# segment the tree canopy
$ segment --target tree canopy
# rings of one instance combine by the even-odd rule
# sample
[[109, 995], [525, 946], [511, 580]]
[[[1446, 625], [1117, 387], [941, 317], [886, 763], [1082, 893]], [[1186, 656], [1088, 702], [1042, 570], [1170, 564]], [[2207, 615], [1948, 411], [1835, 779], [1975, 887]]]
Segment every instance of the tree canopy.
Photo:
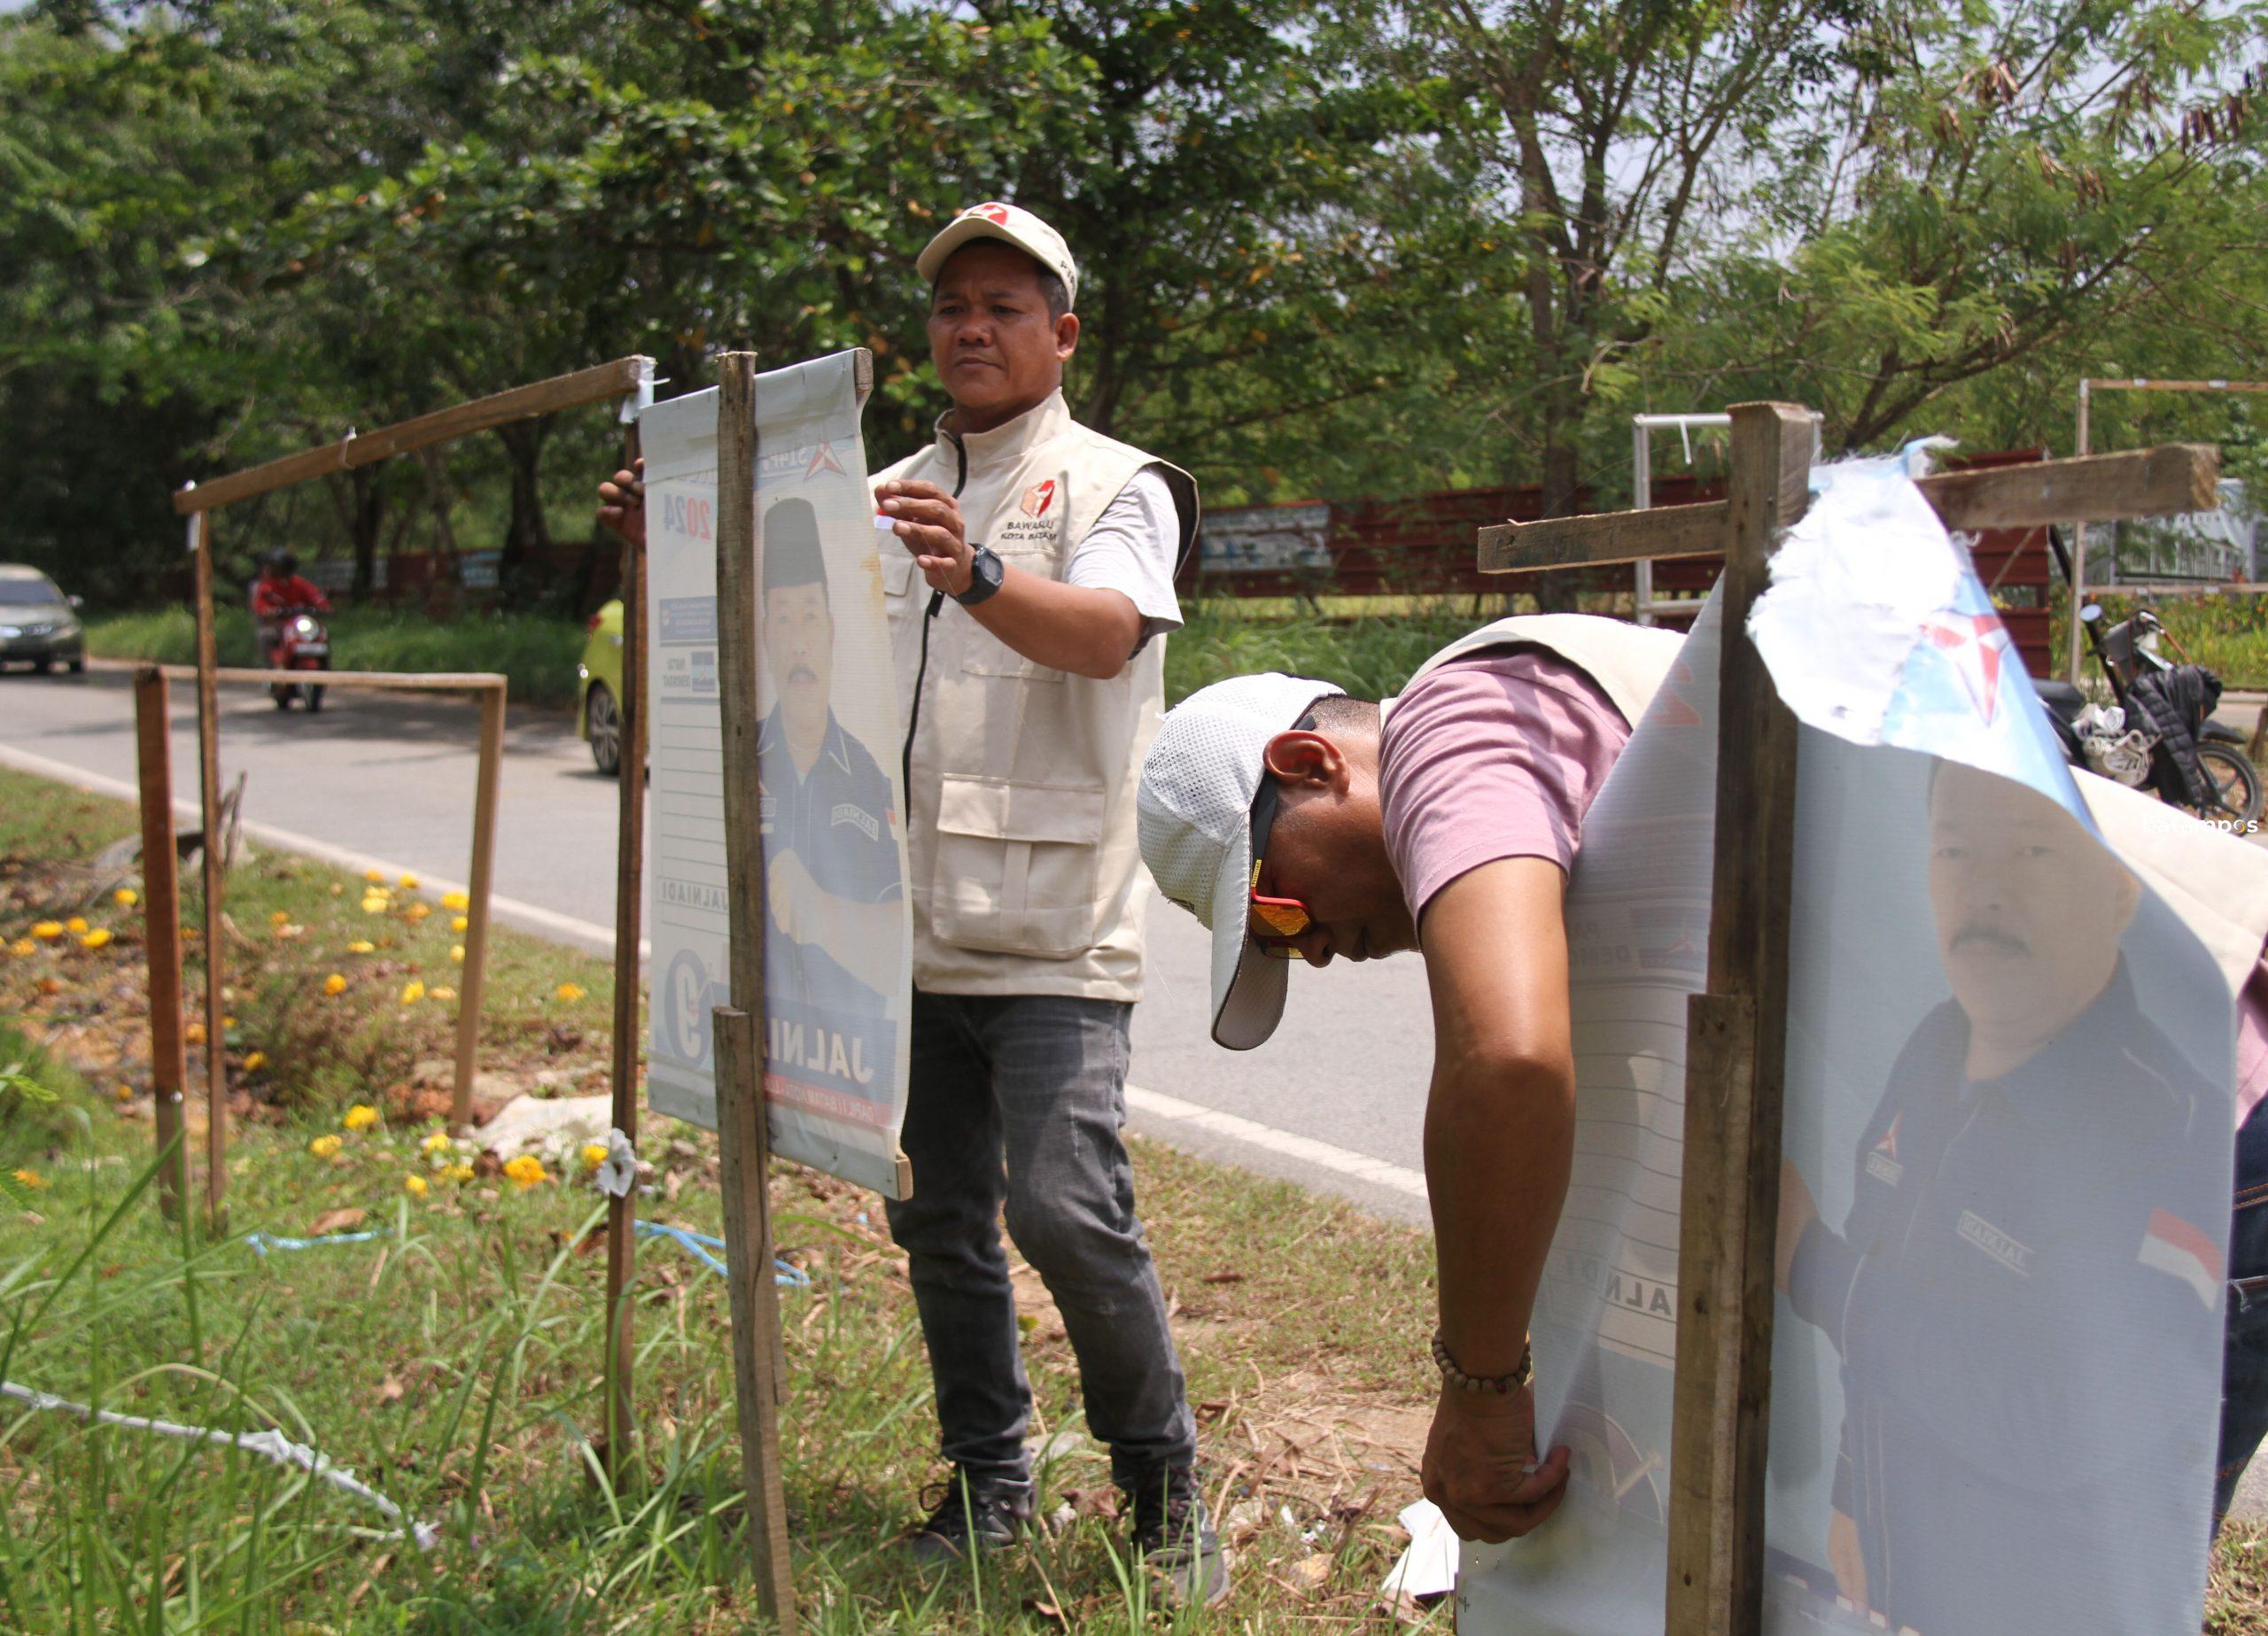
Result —
[[[1824, 410], [1833, 446], [1867, 449], [1940, 430], [1984, 446], [2068, 444], [2080, 374], [2268, 375], [2268, 182], [2260, 165], [2268, 7], [2145, 0], [1744, 0], [1744, 4], [1534, 0], [208, 0], [164, 6], [50, 0], [0, 23], [0, 419], [18, 459], [12, 555], [64, 567], [97, 596], [128, 599], [178, 551], [166, 492], [178, 482], [606, 358], [649, 352], [678, 390], [705, 384], [715, 353], [736, 345], [783, 360], [858, 344], [877, 354], [876, 456], [910, 447], [943, 405], [926, 353], [914, 253], [951, 213], [976, 198], [1010, 197], [1052, 220], [1081, 256], [1083, 340], [1069, 386], [1082, 417], [1191, 466], [1216, 504], [1538, 481], [1556, 510], [1625, 492], [1628, 414], [1792, 395]], [[391, 542], [525, 554], [586, 531], [589, 485], [612, 463], [615, 429], [596, 411], [349, 475], [229, 518], [221, 546], [353, 549], [364, 571]], [[2110, 410], [2099, 437], [2201, 435], [2258, 449], [2244, 405], [2163, 402]]]

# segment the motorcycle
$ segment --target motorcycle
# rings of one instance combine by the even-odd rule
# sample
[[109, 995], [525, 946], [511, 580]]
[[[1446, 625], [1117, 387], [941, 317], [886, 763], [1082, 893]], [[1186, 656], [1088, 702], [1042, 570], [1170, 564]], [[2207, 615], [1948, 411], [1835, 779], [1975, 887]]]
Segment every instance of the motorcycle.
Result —
[[[330, 649], [327, 628], [317, 616], [319, 611], [312, 607], [301, 606], [284, 609], [274, 622], [275, 632], [268, 657], [269, 668], [285, 672], [325, 671], [330, 668]], [[278, 709], [288, 709], [295, 696], [303, 699], [309, 713], [321, 710], [325, 688], [315, 683], [280, 683], [271, 686], [271, 695]]]
[[[2256, 832], [2268, 797], [2237, 731], [2210, 719], [2223, 689], [2218, 676], [2202, 665], [2172, 663], [2157, 652], [2163, 624], [2148, 609], [2106, 629], [2101, 606], [2089, 601], [2079, 611], [2089, 645], [2114, 696], [2113, 706], [2097, 705], [2072, 683], [2042, 680], [2034, 685], [2069, 760], [2129, 787], [2150, 788], [2165, 801], [2218, 826], [2245, 834]], [[2070, 564], [2058, 531], [2050, 529], [2050, 542], [2069, 578]]]

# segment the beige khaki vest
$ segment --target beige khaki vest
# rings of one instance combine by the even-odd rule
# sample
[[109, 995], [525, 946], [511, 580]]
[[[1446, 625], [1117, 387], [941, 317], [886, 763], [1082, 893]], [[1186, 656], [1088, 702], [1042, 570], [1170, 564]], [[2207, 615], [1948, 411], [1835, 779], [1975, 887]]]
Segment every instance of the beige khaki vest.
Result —
[[[1163, 639], [1153, 640], [1114, 679], [1099, 681], [1031, 663], [985, 631], [970, 612], [947, 598], [929, 626], [907, 795], [916, 986], [934, 993], [1066, 995], [1130, 1001], [1139, 998], [1148, 878], [1138, 864], [1134, 801], [1137, 776], [1161, 714]], [[1073, 550], [1138, 471], [1157, 468], [1175, 496], [1183, 550], [1198, 526], [1197, 487], [1185, 472], [1076, 423], [1060, 394], [1003, 427], [963, 438], [942, 430], [933, 445], [875, 476], [875, 481], [926, 480], [958, 495], [967, 536], [1021, 571], [1061, 579]], [[913, 701], [930, 591], [904, 547], [884, 540], [884, 585], [901, 699]]]
[[[2235, 993], [2249, 980], [2268, 937], [2268, 850], [2202, 824], [2151, 797], [2077, 768], [2073, 775], [2105, 840], [2202, 941]], [[1517, 643], [1547, 648], [1589, 675], [1635, 728], [1684, 640], [1681, 635], [1588, 615], [1512, 616], [1467, 634], [1433, 656], [1412, 676], [1412, 681], [1446, 662], [1480, 649]]]

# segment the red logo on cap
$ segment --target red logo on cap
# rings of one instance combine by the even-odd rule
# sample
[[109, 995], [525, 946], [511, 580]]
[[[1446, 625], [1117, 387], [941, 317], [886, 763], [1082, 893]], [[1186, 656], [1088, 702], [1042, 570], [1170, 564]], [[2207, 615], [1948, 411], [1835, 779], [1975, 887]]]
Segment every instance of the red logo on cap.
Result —
[[1000, 203], [990, 202], [967, 208], [963, 215], [983, 217], [999, 226], [1007, 226], [1009, 207]]
[[1055, 495], [1057, 485], [1056, 480], [1049, 479], [1034, 485], [1026, 491], [1022, 498], [1021, 508], [1025, 514], [1037, 518], [1045, 516]]

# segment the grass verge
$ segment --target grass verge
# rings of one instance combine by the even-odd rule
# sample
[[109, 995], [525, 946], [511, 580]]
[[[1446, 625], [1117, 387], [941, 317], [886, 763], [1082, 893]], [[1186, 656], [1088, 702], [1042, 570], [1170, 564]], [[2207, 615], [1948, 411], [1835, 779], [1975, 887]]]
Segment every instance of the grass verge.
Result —
[[[530, 614], [472, 616], [440, 622], [416, 614], [343, 608], [329, 616], [334, 669], [421, 672], [487, 671], [506, 674], [512, 702], [571, 707], [577, 702], [576, 667], [587, 633], [579, 623]], [[87, 621], [88, 652], [95, 656], [181, 664], [195, 663], [194, 617], [185, 607], [98, 616]], [[251, 666], [260, 663], [249, 611], [232, 606], [216, 609], [216, 643], [221, 663]]]
[[[367, 1504], [263, 1458], [0, 1406], [0, 1630], [720, 1632], [749, 1625], [726, 1297], [719, 1279], [671, 1244], [641, 1244], [635, 1303], [643, 1471], [617, 1493], [594, 1477], [603, 1265], [591, 1231], [600, 1203], [576, 1168], [522, 1186], [447, 1142], [415, 1064], [448, 1038], [448, 915], [398, 882], [367, 912], [363, 881], [280, 854], [241, 863], [229, 885], [233, 1129], [229, 1235], [166, 1226], [154, 1207], [138, 913], [92, 861], [133, 825], [128, 808], [0, 771], [0, 1006], [53, 1061], [77, 1064], [51, 1121], [0, 1125], [0, 1164], [32, 1177], [33, 1212], [0, 1203], [0, 1376], [83, 1403], [237, 1432], [274, 1429], [338, 1462], [441, 1537], [422, 1552]], [[1208, 1488], [1239, 1553], [1237, 1592], [1222, 1611], [1165, 1620], [1129, 1576], [1104, 1454], [1084, 1430], [1068, 1343], [1038, 1281], [1018, 1264], [1019, 1318], [1037, 1400], [1045, 1535], [974, 1570], [924, 1580], [892, 1547], [937, 1467], [928, 1376], [905, 1270], [871, 1195], [788, 1164], [773, 1183], [781, 1248], [812, 1281], [782, 1292], [790, 1395], [781, 1423], [798, 1583], [808, 1627], [827, 1632], [1181, 1629], [1274, 1632], [1391, 1624], [1369, 1606], [1400, 1542], [1393, 1515], [1412, 1497], [1426, 1410], [1430, 1254], [1424, 1237], [1302, 1193], [1145, 1144], [1138, 1153], [1144, 1198], [1209, 1462]], [[608, 1046], [605, 966], [500, 929], [484, 1060], [524, 1081], [581, 1077], [598, 1090]], [[720, 1223], [713, 1140], [656, 1120], [641, 1142], [653, 1171], [641, 1214], [714, 1234]], [[253, 1253], [246, 1232], [301, 1237], [350, 1229], [384, 1237], [294, 1252]]]

